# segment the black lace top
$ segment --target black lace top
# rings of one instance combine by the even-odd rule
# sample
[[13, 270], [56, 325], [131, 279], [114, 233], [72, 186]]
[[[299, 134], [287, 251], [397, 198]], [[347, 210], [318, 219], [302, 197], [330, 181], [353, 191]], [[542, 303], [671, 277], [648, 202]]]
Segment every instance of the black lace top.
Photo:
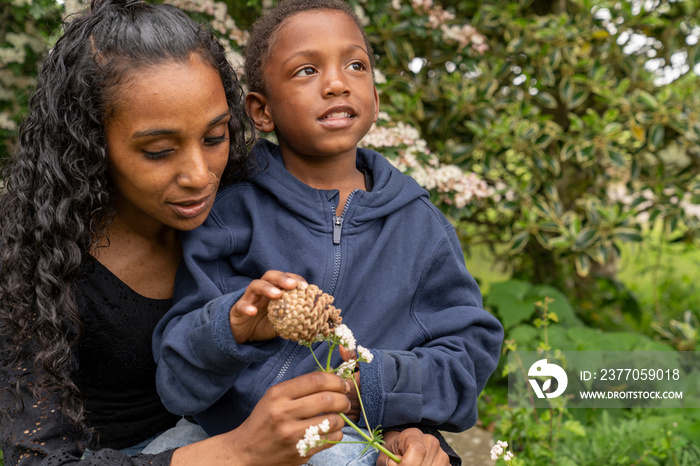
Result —
[[[157, 322], [170, 307], [170, 300], [154, 300], [138, 295], [97, 261], [89, 261], [84, 279], [76, 284], [76, 301], [83, 314], [86, 337], [77, 349], [78, 371], [76, 381], [84, 397], [88, 423], [96, 432], [90, 448], [97, 451], [84, 460], [80, 460], [83, 452], [75, 442], [72, 425], [61, 413], [58, 392], [49, 392], [42, 400], [34, 400], [31, 389], [36, 379], [31, 366], [25, 367], [4, 359], [0, 365], [0, 447], [4, 453], [4, 466], [41, 464], [56, 465], [77, 464], [84, 465], [101, 464], [118, 465], [169, 464], [172, 451], [156, 455], [141, 455], [132, 458], [115, 450], [138, 443], [174, 425], [178, 418], [165, 410], [158, 397], [155, 384], [155, 364], [152, 357], [151, 342], [152, 333]], [[20, 399], [16, 395], [16, 386], [20, 391]]]

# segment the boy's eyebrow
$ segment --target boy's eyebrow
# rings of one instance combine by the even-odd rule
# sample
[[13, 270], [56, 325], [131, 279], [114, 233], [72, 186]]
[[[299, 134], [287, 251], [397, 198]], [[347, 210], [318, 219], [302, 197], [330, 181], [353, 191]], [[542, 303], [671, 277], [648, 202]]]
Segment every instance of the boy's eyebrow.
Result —
[[[311, 49], [309, 50], [301, 50], [296, 52], [292, 54], [283, 61], [282, 66], [286, 66], [287, 63], [291, 61], [295, 58], [299, 56], [312, 56], [320, 55], [323, 51], [316, 49]], [[345, 53], [349, 52], [355, 49], [360, 49], [369, 59], [369, 54], [366, 49], [362, 46], [358, 44], [351, 44], [346, 47]]]
[[[167, 129], [159, 129], [155, 128], [153, 129], [149, 129], [138, 131], [132, 135], [132, 139], [140, 138], [145, 137], [149, 137], [163, 135], [170, 135], [179, 133], [177, 130]], [[214, 126], [218, 123], [225, 118], [231, 114], [227, 111], [211, 120], [207, 126], [210, 127]]]

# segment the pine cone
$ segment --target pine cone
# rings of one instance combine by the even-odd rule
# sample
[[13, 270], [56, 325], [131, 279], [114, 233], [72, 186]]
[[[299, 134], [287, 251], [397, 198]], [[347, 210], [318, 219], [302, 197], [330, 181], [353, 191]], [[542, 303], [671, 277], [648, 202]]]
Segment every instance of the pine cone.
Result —
[[340, 309], [335, 308], [332, 304], [334, 297], [323, 292], [316, 285], [310, 285], [305, 289], [300, 286], [292, 290], [283, 290], [282, 296], [278, 299], [271, 301], [268, 306], [268, 318], [279, 335], [283, 338], [294, 341], [314, 341], [319, 333], [327, 337], [342, 321], [340, 314]]

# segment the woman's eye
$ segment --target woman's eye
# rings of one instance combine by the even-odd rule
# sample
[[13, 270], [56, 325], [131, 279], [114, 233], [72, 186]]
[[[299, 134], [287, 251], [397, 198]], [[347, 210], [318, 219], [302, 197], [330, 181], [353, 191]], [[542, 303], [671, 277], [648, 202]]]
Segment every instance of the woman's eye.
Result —
[[172, 152], [172, 149], [165, 149], [167, 150], [155, 151], [150, 151], [144, 150], [144, 152], [145, 156], [149, 159], [154, 160], [160, 159], [166, 156], [171, 152]]
[[225, 133], [220, 136], [214, 137], [209, 137], [204, 139], [204, 144], [208, 146], [212, 146], [223, 143], [224, 142], [228, 140], [226, 133]]
[[314, 68], [310, 67], [305, 67], [296, 73], [296, 76], [309, 76], [316, 73], [314, 72], [316, 72]]

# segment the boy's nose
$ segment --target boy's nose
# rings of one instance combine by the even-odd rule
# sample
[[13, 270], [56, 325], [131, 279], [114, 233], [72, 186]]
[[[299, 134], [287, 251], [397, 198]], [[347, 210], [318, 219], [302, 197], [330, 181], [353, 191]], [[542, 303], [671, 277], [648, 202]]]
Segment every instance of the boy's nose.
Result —
[[325, 95], [330, 96], [349, 94], [350, 90], [346, 80], [343, 78], [342, 73], [337, 73], [337, 72], [328, 76], [326, 83]]

